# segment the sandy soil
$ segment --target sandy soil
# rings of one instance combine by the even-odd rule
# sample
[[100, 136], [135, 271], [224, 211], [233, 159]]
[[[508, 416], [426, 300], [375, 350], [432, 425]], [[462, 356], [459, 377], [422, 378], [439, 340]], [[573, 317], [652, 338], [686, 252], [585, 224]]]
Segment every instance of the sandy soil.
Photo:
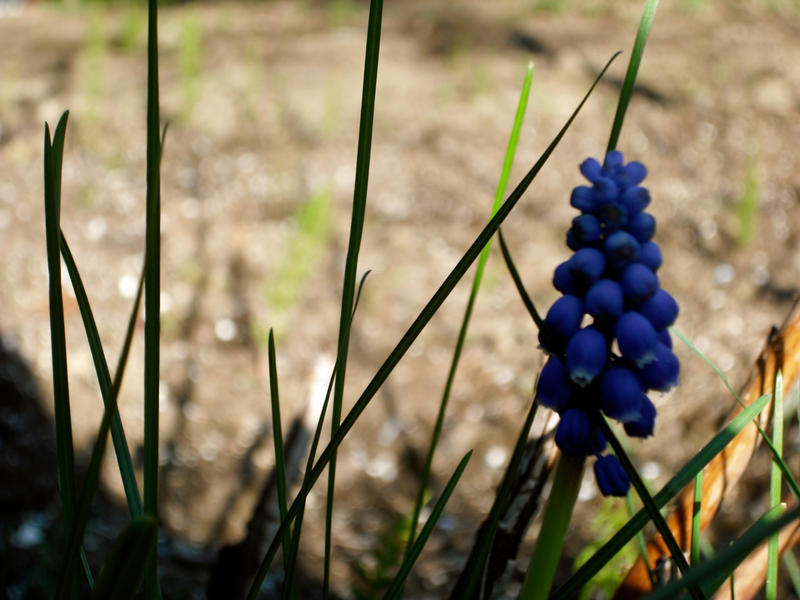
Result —
[[[189, 5], [164, 8], [160, 27], [162, 116], [171, 122], [163, 162], [162, 510], [167, 533], [202, 565], [217, 546], [241, 537], [264, 475], [273, 464], [266, 367], [266, 331], [276, 328], [284, 421], [300, 412], [333, 357], [352, 195], [366, 17], [363, 3], [344, 2]], [[551, 140], [611, 54], [632, 46], [641, 2], [570, 2], [558, 12], [532, 8], [531, 3], [465, 1], [456, 10], [443, 1], [388, 3], [385, 9], [369, 196], [360, 270], [372, 269], [354, 325], [346, 393], [350, 405], [487, 219], [526, 64], [536, 64], [531, 99], [511, 181], [516, 183]], [[781, 323], [797, 291], [800, 194], [800, 21], [788, 4], [703, 2], [665, 3], [659, 10], [619, 146], [629, 158], [645, 162], [665, 260], [660, 282], [682, 305], [677, 326], [718, 364], [736, 386], [742, 382], [771, 325]], [[42, 125], [69, 109], [62, 224], [84, 278], [111, 364], [116, 361], [142, 256], [144, 227], [145, 14], [130, 10], [76, 10], [36, 4], [0, 18], [0, 233], [5, 258], [0, 268], [0, 327], [5, 345], [25, 357], [40, 390], [42, 420], [52, 413], [41, 175]], [[466, 451], [476, 451], [441, 526], [409, 584], [409, 598], [441, 597], [460, 567], [474, 530], [488, 509], [542, 360], [534, 330], [494, 247], [455, 385], [435, 470], [437, 491]], [[382, 389], [342, 447], [335, 519], [336, 593], [352, 598], [358, 558], [368, 567], [384, 530], [408, 511], [469, 289], [467, 281], [460, 285]], [[576, 164], [604, 150], [627, 60], [622, 55], [503, 229], [532, 297], [543, 310], [558, 296], [550, 284], [552, 269], [570, 253], [562, 240], [574, 211], [567, 202], [571, 188], [581, 182]], [[677, 347], [684, 371], [679, 390], [654, 398], [660, 415], [655, 437], [630, 447], [656, 485], [664, 482], [710, 435], [732, 403], [719, 380], [686, 347]], [[87, 453], [101, 416], [101, 403], [74, 296], [66, 300], [75, 441]], [[133, 453], [140, 460], [142, 353], [140, 334], [119, 403]], [[311, 495], [302, 566], [311, 581], [320, 576], [319, 524], [325, 509], [322, 490]], [[764, 470], [758, 469], [746, 494], [726, 504], [727, 523], [746, 522], [763, 510]], [[592, 517], [597, 492], [587, 480], [569, 550], [573, 554], [597, 533]], [[34, 517], [53, 520], [53, 502], [47, 512], [32, 504], [10, 512], [4, 539]], [[103, 480], [110, 507], [124, 498], [113, 461], [107, 463]], [[110, 525], [95, 532], [99, 544], [114, 534]], [[625, 510], [620, 502], [601, 505], [611, 515]]]

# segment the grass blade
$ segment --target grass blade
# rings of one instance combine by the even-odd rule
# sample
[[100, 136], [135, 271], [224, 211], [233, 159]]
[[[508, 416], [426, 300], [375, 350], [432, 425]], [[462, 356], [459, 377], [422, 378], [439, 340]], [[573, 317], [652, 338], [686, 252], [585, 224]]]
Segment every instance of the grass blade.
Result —
[[691, 539], [690, 560], [691, 565], [694, 566], [700, 562], [700, 549], [701, 525], [702, 500], [703, 472], [701, 469], [695, 477], [694, 492], [694, 498]]
[[[494, 216], [479, 234], [391, 352], [351, 409], [323, 451], [288, 511], [287, 519], [294, 518], [300, 506], [328, 464], [332, 455], [381, 386], [418, 336], [478, 256], [482, 249], [514, 207], [551, 155], [610, 65], [619, 53], [615, 53], [605, 66], [570, 117], [537, 161], [512, 192]], [[263, 560], [248, 597], [254, 599], [274, 557], [282, 531], [288, 524], [283, 523], [276, 534]]]
[[[688, 572], [689, 566], [681, 548], [677, 542], [654, 500], [647, 489], [627, 454], [608, 423], [604, 416], [598, 420], [601, 430], [622, 465], [647, 512], [670, 551], [672, 559], [682, 574]], [[689, 583], [688, 588], [692, 597], [698, 600], [704, 597], [697, 585]]]
[[[294, 521], [293, 539], [287, 562], [285, 564], [285, 581], [293, 590], [294, 575], [304, 515], [306, 498], [304, 495], [300, 501]], [[322, 405], [314, 435], [311, 442], [302, 486], [307, 484], [313, 467], [328, 405], [332, 391], [336, 370], [335, 364], [329, 381], [324, 401]], [[351, 316], [351, 322], [355, 315], [366, 280], [371, 271], [366, 271], [361, 279], [357, 291]]]
[[[144, 511], [158, 523], [159, 412], [160, 339], [160, 162], [161, 158], [159, 104], [157, 0], [148, 0], [147, 87], [147, 132], [146, 177], [145, 288], [144, 375]], [[150, 599], [160, 597], [157, 568], [157, 555], [153, 536], [153, 549], [146, 569], [145, 582], [145, 596]]]
[[[331, 434], [335, 434], [340, 425], [350, 332], [350, 324], [353, 307], [358, 260], [363, 229], [368, 184], [380, 41], [383, 0], [370, 0], [363, 82], [354, 192], [349, 241], [345, 267], [337, 348], [337, 362], [331, 421]], [[331, 533], [336, 467], [336, 452], [334, 448], [329, 465], [325, 533], [323, 588], [323, 598], [328, 598], [330, 583]]]
[[[653, 498], [656, 507], [660, 509], [683, 489], [696, 475], [704, 467], [726, 447], [763, 409], [770, 399], [770, 395], [764, 395], [743, 410], [677, 473]], [[648, 521], [648, 512], [643, 508], [567, 580], [553, 595], [553, 599], [563, 600], [574, 597], [583, 586], [610, 560], [617, 554]]]
[[616, 112], [608, 144], [607, 151], [616, 149], [617, 144], [627, 108], [631, 97], [644, 50], [654, 18], [658, 0], [647, 0], [643, 12], [634, 43], [628, 67], [619, 98]]
[[[122, 353], [118, 360], [114, 384], [112, 384], [107, 362], [94, 317], [91, 310], [87, 294], [70, 248], [62, 231], [60, 250], [74, 290], [86, 333], [102, 398], [106, 409], [115, 401], [127, 361], [129, 349], [140, 304], [144, 273], [140, 278], [134, 303], [132, 309]], [[142, 504], [131, 456], [120, 417], [117, 411], [112, 410], [111, 432], [118, 463], [118, 468], [122, 480], [130, 515], [134, 517], [142, 514]], [[116, 384], [117, 379], [121, 380]]]
[[[643, 559], [647, 559], [647, 548], [645, 540], [640, 529], [636, 534], [636, 544], [640, 555]], [[632, 499], [631, 491], [629, 490], [625, 497], [626, 507], [628, 511], [629, 518], [633, 518], [636, 513]], [[649, 561], [645, 560], [646, 565], [651, 585], [655, 586], [656, 580], [655, 574], [649, 564]]]
[[411, 550], [405, 558], [398, 572], [389, 587], [384, 598], [389, 600], [401, 597], [405, 581], [413, 565], [421, 553], [436, 524], [471, 457], [473, 451], [469, 451], [461, 460], [442, 493], [414, 544]]
[[[131, 493], [138, 503], [138, 510], [141, 515], [141, 505], [138, 495], [135, 478], [117, 409], [117, 400], [135, 328], [136, 319], [141, 298], [142, 286], [141, 278], [116, 371], [113, 385], [108, 380], [108, 369], [87, 296], [74, 260], [62, 231], [61, 236], [61, 252], [75, 291], [79, 307], [90, 343], [105, 406], [104, 412], [94, 445], [83, 489], [80, 496], [76, 511], [75, 523], [69, 538], [57, 587], [57, 597], [63, 598], [68, 596], [73, 571], [81, 554], [81, 545], [89, 517], [92, 501], [99, 485], [100, 475], [109, 429], [118, 424], [125, 453], [118, 453], [119, 466], [121, 475], [125, 469], [123, 458], [127, 458], [128, 471], [127, 477], [123, 473], [123, 484], [132, 481], [133, 489]], [[132, 514], [135, 507], [129, 503]], [[130, 492], [126, 486], [126, 496]]]
[[[69, 392], [63, 298], [61, 283], [61, 262], [59, 252], [61, 195], [61, 176], [63, 160], [63, 151], [68, 115], [65, 111], [58, 122], [51, 142], [49, 124], [45, 123], [44, 156], [44, 203], [46, 248], [49, 282], [49, 309], [53, 382], [54, 415], [56, 434], [58, 487], [60, 496], [65, 537], [69, 539], [74, 529], [76, 495], [74, 457]], [[66, 575], [72, 580], [72, 572]]]
[[[490, 250], [491, 239], [480, 253], [471, 290], [458, 335], [437, 416], [435, 422], [412, 514], [409, 535], [405, 553], [406, 558], [411, 550], [416, 533], [416, 527], [422, 507], [432, 466], [433, 459], [443, 425], [451, 391], [465, 341], [473, 309], [482, 280], [483, 274]], [[500, 176], [490, 217], [496, 213], [504, 197], [527, 105], [533, 74], [533, 63], [529, 63], [524, 80]]]
[[[285, 520], [287, 508], [287, 485], [280, 408], [277, 370], [275, 350], [274, 333], [270, 328], [268, 340], [269, 384], [270, 388], [271, 408], [276, 469], [278, 506], [281, 521]], [[288, 553], [290, 549], [290, 533], [288, 529], [284, 534], [283, 544], [284, 564], [288, 563]], [[291, 587], [287, 581], [285, 587], [286, 591]]]
[[684, 578], [674, 580], [667, 585], [659, 589], [649, 596], [647, 600], [669, 600], [679, 597], [679, 592], [688, 585], [701, 585], [705, 593], [710, 594], [720, 586], [723, 581], [729, 577], [739, 563], [743, 560], [759, 545], [769, 536], [800, 517], [800, 505], [782, 515], [783, 507], [772, 509], [736, 540], [732, 545], [716, 554], [714, 558], [704, 562], [688, 571]]
[[97, 600], [114, 599], [126, 599], [135, 597], [141, 584], [144, 574], [146, 565], [152, 558], [156, 545], [158, 530], [155, 520], [149, 514], [134, 518], [117, 538], [107, 558], [91, 597]]
[[[800, 500], [800, 487], [791, 471], [783, 460], [781, 455], [768, 435], [764, 431], [759, 422], [753, 421], [762, 440], [770, 449], [774, 463], [780, 468], [782, 474], [793, 493], [796, 499]], [[740, 406], [745, 406], [739, 394], [735, 392], [727, 378], [722, 372], [709, 358], [674, 327], [669, 327], [670, 331], [673, 333], [694, 352], [703, 359], [721, 379], [727, 388], [732, 394]]]
[[784, 553], [782, 558], [784, 566], [789, 575], [796, 596], [800, 598], [800, 566], [797, 561], [791, 548], [788, 548]]
[[[777, 458], [782, 458], [783, 446], [784, 413], [783, 408], [783, 382], [782, 373], [778, 371], [775, 381], [774, 389], [773, 416], [772, 431], [773, 437], [772, 441], [777, 453]], [[770, 536], [768, 543], [768, 552], [766, 578], [765, 595], [766, 600], [775, 600], [777, 597], [778, 571], [780, 554], [778, 534], [777, 532]], [[782, 491], [782, 472], [776, 461], [772, 462], [770, 476], [770, 508], [774, 509], [781, 505]]]

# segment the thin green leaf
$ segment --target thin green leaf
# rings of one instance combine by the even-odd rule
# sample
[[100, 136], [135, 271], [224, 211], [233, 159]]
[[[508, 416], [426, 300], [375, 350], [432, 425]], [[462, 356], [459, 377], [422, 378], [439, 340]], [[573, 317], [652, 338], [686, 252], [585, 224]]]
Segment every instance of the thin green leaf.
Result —
[[[800, 500], [800, 487], [791, 471], [783, 460], [779, 454], [770, 437], [766, 434], [758, 421], [753, 421], [756, 427], [762, 440], [769, 448], [772, 454], [772, 458], [781, 470], [782, 474], [797, 500]], [[722, 372], [709, 358], [673, 326], [668, 329], [674, 334], [706, 363], [711, 367], [713, 371], [717, 374], [734, 397], [739, 405], [743, 407], [746, 406], [739, 395], [732, 387], [726, 376]]]
[[[306, 497], [303, 497], [298, 508], [294, 526], [291, 550], [284, 568], [286, 585], [289, 587], [290, 593], [294, 593], [294, 575], [305, 509]], [[336, 362], [330, 377], [324, 401], [321, 408], [308, 456], [302, 486], [306, 485], [314, 464], [317, 449], [321, 435], [328, 404], [331, 396], [336, 370]], [[367, 276], [372, 272], [368, 270], [364, 274], [359, 283], [351, 316], [351, 323], [355, 316]]]
[[[645, 565], [651, 585], [655, 588], [656, 582], [656, 577], [650, 564], [648, 557], [646, 541], [641, 531], [637, 531], [636, 536], [636, 543], [639, 554]], [[625, 497], [626, 507], [628, 511], [629, 518], [633, 518], [636, 513], [631, 494], [630, 489]]]
[[632, 95], [636, 78], [644, 50], [654, 18], [658, 0], [647, 0], [643, 12], [632, 50], [631, 57], [622, 87], [614, 120], [607, 148], [609, 152], [616, 148], [626, 111]]
[[800, 567], [795, 556], [791, 548], [787, 548], [783, 554], [782, 559], [785, 568], [790, 578], [796, 597], [800, 598]]
[[[772, 426], [773, 442], [778, 458], [782, 458], [783, 450], [784, 416], [783, 404], [784, 400], [782, 374], [780, 369], [775, 377]], [[765, 592], [765, 600], [773, 600], [777, 599], [778, 573], [780, 554], [778, 532], [769, 537]], [[776, 460], [772, 462], [770, 477], [770, 508], [773, 509], [781, 505], [782, 497], [782, 472]]]
[[59, 121], [51, 144], [49, 125], [45, 123], [44, 156], [44, 202], [46, 249], [49, 280], [49, 308], [53, 381], [54, 416], [56, 433], [58, 480], [65, 537], [69, 539], [74, 529], [76, 501], [75, 471], [71, 421], [63, 299], [61, 284], [61, 263], [59, 252], [61, 174], [63, 158], [63, 152], [68, 112], [64, 112]]
[[[285, 520], [287, 508], [287, 484], [283, 438], [281, 420], [277, 369], [273, 329], [270, 329], [268, 339], [269, 384], [270, 388], [271, 411], [275, 457], [275, 463], [277, 482], [277, 491], [279, 514], [281, 521]], [[289, 530], [284, 533], [283, 542], [284, 564], [288, 563], [288, 554], [290, 550], [291, 538]], [[285, 589], [289, 590], [288, 584]]]
[[[758, 415], [770, 399], [770, 395], [764, 395], [747, 407], [694, 456], [652, 499], [659, 509], [673, 498], [718, 454]], [[563, 600], [574, 597], [578, 592], [603, 566], [613, 558], [648, 521], [648, 512], [643, 508], [607, 542], [558, 589], [553, 593], [553, 599]]]
[[[678, 544], [660, 512], [659, 509], [640, 477], [638, 473], [624, 449], [606, 420], [603, 416], [598, 422], [602, 432], [626, 472], [644, 507], [656, 528], [661, 535], [670, 552], [673, 561], [683, 575], [690, 569], [682, 550]], [[695, 600], [699, 600], [704, 597], [699, 588], [691, 583], [688, 587], [691, 595]]]
[[526, 308], [533, 319], [539, 332], [543, 335], [547, 335], [547, 326], [541, 318], [535, 306], [525, 288], [518, 271], [514, 263], [507, 245], [503, 236], [502, 229], [498, 229], [498, 235], [502, 253], [505, 262], [517, 290]]
[[[144, 491], [144, 511], [158, 523], [159, 412], [160, 342], [160, 164], [161, 160], [159, 102], [157, 0], [148, 0], [147, 89], [146, 204], [145, 259], [145, 320], [144, 343], [144, 461], [143, 471]], [[160, 597], [157, 568], [157, 554], [153, 537], [153, 547], [146, 571], [145, 584], [145, 594], [147, 598]]]
[[703, 472], [701, 469], [695, 477], [694, 490], [691, 538], [690, 561], [693, 566], [700, 562], [700, 548], [701, 526], [702, 495], [703, 479]]
[[[94, 359], [105, 407], [98, 433], [94, 445], [83, 489], [77, 506], [75, 524], [69, 538], [57, 587], [57, 597], [62, 598], [68, 597], [75, 566], [82, 553], [81, 547], [90, 512], [92, 501], [99, 485], [101, 469], [109, 431], [117, 422], [122, 432], [117, 409], [117, 401], [132, 340], [141, 297], [142, 285], [141, 278], [116, 371], [113, 385], [108, 380], [108, 369], [91, 310], [81, 278], [65, 237], [61, 232], [61, 252], [75, 291]], [[141, 507], [130, 457], [125, 443], [125, 455], [118, 455], [120, 472], [124, 472], [125, 464], [121, 456], [127, 456], [129, 472], [133, 485], [133, 493], [137, 505], [129, 505], [131, 512], [138, 506], [138, 514], [134, 513], [132, 517], [141, 514]], [[89, 576], [91, 587], [91, 575], [86, 563], [84, 567]], [[123, 475], [123, 484], [129, 479]], [[124, 432], [121, 438], [124, 444]]]
[[91, 597], [97, 600], [105, 600], [111, 598], [122, 600], [135, 597], [141, 584], [144, 574], [146, 565], [151, 559], [156, 546], [158, 530], [156, 520], [148, 515], [142, 515], [133, 519], [118, 536], [107, 558]]
[[[416, 533], [417, 522], [422, 508], [434, 457], [443, 425], [444, 419], [456, 373], [465, 341], [473, 309], [482, 280], [483, 274], [490, 251], [491, 239], [480, 253], [471, 290], [458, 335], [434, 427], [420, 480], [419, 487], [412, 513], [409, 535], [405, 552], [406, 558], [410, 552]], [[496, 213], [504, 197], [527, 105], [533, 74], [533, 63], [529, 63], [524, 80], [500, 176], [490, 217]]]
[[[338, 361], [336, 371], [331, 423], [331, 435], [335, 434], [340, 425], [350, 332], [350, 325], [358, 264], [358, 258], [362, 236], [367, 195], [379, 53], [383, 2], [379, 0], [371, 0], [368, 21], [357, 155], [353, 203], [348, 248], [345, 265], [337, 351]], [[323, 598], [328, 598], [330, 586], [331, 532], [334, 496], [336, 465], [336, 449], [334, 446], [329, 467], [326, 512], [323, 577]]]
[[423, 549], [434, 528], [471, 457], [473, 451], [469, 451], [462, 459], [448, 482], [439, 499], [434, 506], [431, 513], [413, 546], [411, 551], [405, 558], [384, 597], [386, 600], [390, 600], [401, 597], [405, 581], [413, 566]]
[[800, 517], [800, 505], [780, 517], [783, 508], [772, 509], [737, 539], [732, 545], [720, 552], [713, 558], [704, 562], [688, 571], [683, 578], [674, 580], [649, 596], [647, 600], [671, 600], [679, 597], [679, 592], [688, 585], [701, 585], [704, 593], [711, 595], [734, 571], [737, 566], [756, 548], [769, 536]]
[[[108, 408], [115, 400], [117, 392], [111, 380], [107, 362], [96, 324], [82, 279], [64, 234], [61, 232], [60, 245], [61, 253], [73, 287], [90, 349], [104, 406]], [[138, 516], [142, 514], [142, 504], [129, 448], [119, 414], [112, 410], [111, 433], [130, 516]], [[132, 336], [141, 300], [142, 286], [144, 273], [141, 274], [136, 295], [129, 320], [126, 336]], [[123, 377], [131, 341], [127, 337], [117, 364], [115, 379]]]
[[[517, 186], [490, 221], [478, 235], [466, 252], [425, 306], [407, 331], [389, 355], [353, 406], [320, 456], [287, 513], [287, 520], [293, 519], [309, 492], [328, 464], [331, 456], [358, 419], [383, 383], [430, 320], [449, 295], [519, 200], [546, 162], [612, 62], [619, 53], [615, 53], [611, 58], [565, 124], [538, 160]], [[276, 553], [283, 530], [288, 525], [285, 521], [279, 528], [261, 564], [250, 590], [248, 598], [254, 599]]]

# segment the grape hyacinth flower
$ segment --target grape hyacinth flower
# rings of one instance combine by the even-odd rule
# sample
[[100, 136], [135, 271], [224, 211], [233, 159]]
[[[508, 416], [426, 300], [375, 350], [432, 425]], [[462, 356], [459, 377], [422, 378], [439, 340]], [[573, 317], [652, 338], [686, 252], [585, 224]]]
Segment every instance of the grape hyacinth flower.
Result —
[[553, 286], [563, 294], [548, 311], [539, 338], [542, 347], [550, 356], [537, 383], [537, 398], [541, 404], [559, 413], [561, 417], [555, 436], [555, 442], [564, 454], [573, 457], [597, 456], [594, 469], [598, 487], [604, 495], [625, 496], [630, 486], [629, 479], [617, 458], [610, 454], [604, 455], [606, 441], [598, 424], [603, 416], [619, 421], [629, 436], [645, 438], [653, 434], [657, 411], [647, 394], [651, 390], [666, 391], [678, 384], [679, 362], [672, 350], [668, 328], [677, 318], [678, 304], [669, 293], [661, 289], [656, 272], [663, 262], [660, 249], [652, 239], [656, 230], [655, 218], [644, 210], [651, 201], [650, 192], [640, 185], [648, 173], [643, 165], [634, 161], [625, 164], [621, 151], [610, 151], [602, 164], [591, 157], [580, 165], [580, 171], [591, 185], [578, 186], [572, 191], [570, 203], [582, 213], [573, 220], [567, 235], [567, 245], [575, 254], [554, 270]]

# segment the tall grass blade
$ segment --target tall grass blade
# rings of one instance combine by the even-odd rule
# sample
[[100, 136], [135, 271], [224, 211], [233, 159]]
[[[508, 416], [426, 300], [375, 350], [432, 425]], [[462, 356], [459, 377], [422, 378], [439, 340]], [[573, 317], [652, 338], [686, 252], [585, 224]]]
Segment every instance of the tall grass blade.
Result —
[[[783, 404], [784, 399], [782, 375], [779, 370], [775, 379], [774, 390], [772, 429], [772, 441], [777, 453], [778, 458], [782, 458], [783, 452], [784, 415]], [[777, 600], [778, 573], [780, 554], [778, 533], [776, 532], [768, 539], [768, 552], [766, 578], [765, 593], [766, 600]], [[774, 509], [781, 505], [782, 493], [782, 472], [776, 461], [772, 461], [770, 477], [770, 508]]]
[[49, 283], [49, 309], [53, 382], [54, 416], [56, 433], [58, 486], [60, 497], [65, 538], [69, 539], [74, 529], [76, 498], [75, 473], [67, 363], [66, 342], [61, 281], [61, 262], [59, 252], [61, 195], [61, 176], [63, 160], [63, 151], [68, 115], [66, 111], [60, 118], [51, 141], [49, 125], [45, 123], [44, 150], [44, 204], [46, 249]]
[[[405, 553], [406, 558], [411, 550], [416, 533], [417, 522], [421, 511], [436, 449], [443, 425], [452, 387], [465, 341], [473, 309], [482, 280], [483, 274], [490, 250], [491, 239], [480, 253], [471, 290], [458, 335], [434, 427], [420, 480], [419, 488], [412, 512], [409, 535]], [[504, 197], [527, 105], [533, 74], [533, 63], [530, 63], [526, 72], [500, 176], [490, 217], [496, 213]]]
[[796, 597], [800, 598], [800, 567], [794, 554], [792, 548], [787, 548], [782, 557], [783, 564], [790, 578], [794, 592]]
[[146, 564], [151, 561], [156, 547], [158, 528], [155, 519], [149, 515], [142, 515], [133, 519], [118, 536], [107, 558], [92, 595], [94, 600], [122, 600], [136, 597], [144, 575]]
[[[375, 99], [383, 4], [383, 0], [371, 0], [368, 21], [356, 168], [350, 235], [344, 273], [337, 352], [337, 364], [331, 418], [331, 433], [335, 434], [340, 425], [350, 332], [350, 326], [359, 254], [364, 222], [368, 183]], [[324, 553], [323, 598], [329, 597], [332, 524], [336, 466], [336, 449], [334, 448], [329, 467], [327, 496]]]
[[[326, 468], [333, 454], [381, 386], [418, 336], [449, 295], [519, 200], [551, 155], [610, 65], [619, 53], [615, 53], [605, 66], [570, 117], [537, 161], [512, 192], [494, 216], [479, 234], [391, 352], [344, 419], [315, 464], [287, 513], [287, 520], [293, 519], [310, 490]], [[249, 598], [254, 599], [278, 548], [279, 540], [288, 524], [284, 521], [277, 532], [259, 568], [258, 574], [251, 588]]]
[[405, 581], [413, 566], [423, 549], [434, 528], [471, 457], [473, 451], [469, 451], [462, 459], [448, 482], [440, 497], [434, 506], [431, 513], [418, 537], [415, 541], [411, 550], [405, 557], [397, 573], [384, 596], [385, 600], [393, 600], [401, 597]]
[[633, 92], [635, 82], [644, 50], [654, 18], [658, 0], [647, 0], [643, 12], [637, 32], [625, 78], [623, 83], [613, 124], [608, 144], [607, 151], [616, 149], [618, 140], [628, 105]]
[[[661, 514], [657, 505], [618, 439], [608, 424], [604, 416], [598, 422], [602, 432], [626, 472], [646, 511], [664, 540], [671, 554], [671, 558], [683, 575], [690, 569], [682, 550], [675, 539], [669, 527]], [[687, 586], [692, 597], [698, 600], [704, 597], [701, 591], [696, 585], [691, 584]]]
[[[148, 0], [147, 89], [146, 203], [145, 280], [144, 382], [144, 512], [158, 522], [159, 413], [160, 337], [160, 167], [161, 151], [160, 146], [158, 53], [157, 0]], [[157, 568], [157, 553], [153, 536], [153, 547], [146, 570], [145, 581], [145, 596], [150, 599], [160, 597]]]
[[[701, 469], [695, 477], [694, 490], [694, 497], [691, 538], [690, 557], [690, 562], [692, 566], [697, 565], [700, 561], [701, 518], [703, 477], [703, 472]], [[649, 567], [649, 561], [646, 560], [647, 557], [646, 553], [643, 555]]]
[[[655, 586], [656, 582], [656, 577], [647, 559], [647, 548], [645, 539], [640, 529], [635, 535], [637, 547], [640, 557], [644, 559], [651, 585]], [[626, 508], [628, 509], [629, 518], [633, 518], [636, 513], [631, 494], [630, 489], [625, 497]]]
[[717, 553], [714, 558], [710, 559], [691, 569], [683, 578], [674, 580], [667, 585], [657, 590], [649, 596], [647, 600], [671, 600], [679, 597], [679, 592], [685, 587], [691, 585], [700, 585], [706, 594], [711, 594], [731, 575], [738, 564], [743, 560], [769, 536], [800, 517], [800, 505], [782, 515], [783, 507], [772, 509], [737, 539], [731, 546]]
[[[675, 496], [716, 456], [762, 411], [770, 399], [770, 395], [764, 395], [747, 407], [738, 415], [691, 459], [684, 466], [653, 498], [656, 507], [660, 509]], [[559, 588], [553, 593], [553, 599], [563, 600], [574, 597], [585, 584], [630, 541], [637, 531], [641, 530], [648, 521], [648, 512], [643, 508], [607, 542]]]
[[[61, 254], [68, 272], [76, 297], [91, 353], [103, 402], [106, 409], [114, 403], [126, 364], [132, 336], [140, 305], [144, 272], [140, 277], [135, 300], [129, 319], [123, 350], [119, 357], [114, 379], [120, 381], [119, 385], [112, 384], [107, 362], [96, 324], [80, 274], [66, 239], [62, 231], [60, 241]], [[132, 460], [120, 416], [116, 410], [111, 410], [111, 433], [130, 516], [138, 516], [142, 514], [142, 505]]]
[[[92, 501], [99, 484], [101, 469], [109, 431], [117, 422], [122, 432], [117, 407], [117, 401], [132, 340], [142, 292], [142, 279], [140, 279], [136, 297], [118, 362], [113, 385], [108, 380], [108, 369], [87, 296], [74, 260], [62, 231], [61, 236], [61, 252], [75, 291], [79, 307], [90, 343], [105, 406], [104, 412], [92, 452], [84, 486], [81, 492], [76, 512], [75, 525], [69, 538], [57, 587], [57, 597], [64, 598], [68, 597], [72, 573], [81, 555], [81, 545], [89, 518]], [[118, 454], [120, 472], [124, 472], [125, 466], [123, 456], [127, 457], [129, 468], [128, 476], [123, 475], [123, 485], [132, 479], [133, 489], [131, 493], [138, 503], [138, 512], [131, 515], [135, 517], [141, 515], [141, 505], [126, 443], [125, 454]], [[129, 509], [133, 513], [133, 506], [129, 504]], [[126, 486], [126, 496], [130, 492]], [[125, 444], [124, 433], [121, 439]]]
[[[764, 431], [759, 422], [753, 421], [762, 440], [770, 449], [774, 463], [780, 468], [782, 474], [797, 500], [800, 500], [800, 487], [791, 471], [784, 461], [771, 439]], [[674, 327], [669, 327], [670, 331], [674, 334], [706, 363], [720, 378], [736, 400], [739, 405], [743, 407], [744, 404], [739, 394], [734, 390], [729, 381], [722, 371], [698, 348]]]
[[[308, 482], [314, 463], [328, 405], [332, 391], [336, 370], [336, 362], [334, 366], [328, 385], [324, 401], [321, 407], [314, 435], [310, 447], [302, 485], [304, 487]], [[293, 539], [290, 553], [284, 566], [285, 580], [292, 590], [293, 589], [294, 575], [304, 515], [306, 496], [300, 498], [300, 503], [294, 521]], [[354, 303], [351, 321], [355, 316], [366, 279], [371, 271], [366, 271], [360, 280]]]
[[[273, 329], [270, 329], [268, 339], [269, 385], [270, 389], [271, 409], [277, 483], [277, 493], [279, 514], [281, 521], [285, 520], [287, 508], [287, 485], [283, 438], [281, 420], [277, 369]], [[283, 542], [284, 564], [288, 563], [288, 554], [290, 550], [290, 533], [287, 529], [284, 535]], [[289, 589], [290, 585], [287, 580], [285, 589]]]

